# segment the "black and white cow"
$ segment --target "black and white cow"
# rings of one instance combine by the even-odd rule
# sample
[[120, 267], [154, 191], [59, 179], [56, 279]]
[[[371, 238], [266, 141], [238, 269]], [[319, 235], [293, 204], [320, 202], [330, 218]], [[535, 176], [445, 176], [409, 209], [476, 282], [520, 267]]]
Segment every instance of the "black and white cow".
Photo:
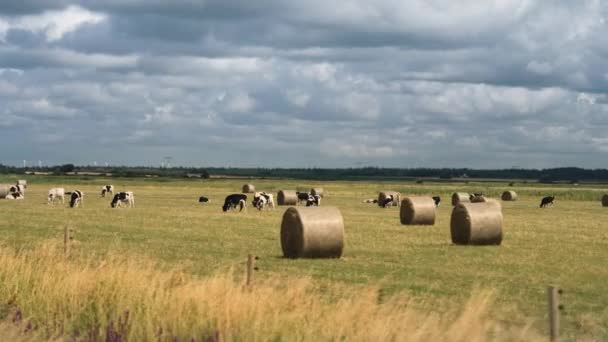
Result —
[[78, 190], [73, 190], [75, 191], [71, 192], [70, 202], [69, 204], [70, 208], [75, 208], [79, 206], [80, 205], [84, 206], [83, 199], [84, 194], [82, 191]]
[[16, 185], [12, 185], [9, 189], [9, 192], [12, 193], [20, 193], [23, 197], [25, 192], [25, 188], [23, 185], [17, 184]]
[[553, 203], [555, 197], [553, 196], [548, 196], [543, 198], [542, 199], [540, 204], [540, 208], [543, 208], [550, 204], [553, 205], [554, 201]]
[[113, 199], [110, 204], [112, 208], [118, 208], [123, 204], [128, 206], [129, 207], [134, 207], [134, 203], [135, 201], [133, 192], [119, 192], [114, 195]]
[[65, 193], [64, 188], [53, 188], [49, 190], [47, 200], [47, 204], [53, 204], [56, 200], [61, 199], [61, 202], [63, 205], [64, 201]]
[[310, 193], [304, 192], [296, 192], [298, 198], [298, 202], [299, 204], [303, 202], [307, 202], [310, 195]]
[[440, 196], [434, 196], [432, 197], [435, 203], [436, 207], [438, 207], [441, 201], [441, 200]]
[[312, 206], [320, 206], [321, 202], [321, 196], [319, 195], [309, 195], [306, 204], [307, 207]]
[[222, 207], [223, 211], [226, 212], [231, 209], [235, 209], [240, 206], [240, 211], [247, 208], [246, 207], [247, 195], [243, 194], [230, 194], [232, 195], [228, 195], [225, 199], [224, 205]]
[[201, 203], [205, 203], [209, 202], [209, 198], [204, 196], [200, 196], [198, 202]]
[[114, 186], [112, 185], [104, 185], [106, 186], [102, 186], [101, 193], [101, 197], [105, 197], [106, 193], [108, 193], [113, 194], [114, 190]]
[[272, 194], [268, 194], [264, 192], [256, 192], [253, 199], [252, 203], [254, 207], [258, 208], [258, 210], [262, 210], [265, 206], [269, 209], [275, 209], [275, 205], [274, 201], [273, 196]]
[[383, 204], [382, 202], [382, 207], [387, 208], [393, 205], [393, 203], [395, 200], [394, 196], [392, 195], [388, 195], [384, 200]]
[[22, 193], [18, 192], [9, 192], [5, 197], [5, 199], [10, 200], [20, 200], [24, 199], [24, 197]]

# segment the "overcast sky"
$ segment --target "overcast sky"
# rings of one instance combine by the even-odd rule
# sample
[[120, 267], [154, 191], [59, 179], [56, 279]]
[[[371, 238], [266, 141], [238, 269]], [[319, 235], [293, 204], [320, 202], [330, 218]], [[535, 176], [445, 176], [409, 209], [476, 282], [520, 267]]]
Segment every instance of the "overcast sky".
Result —
[[0, 163], [54, 164], [71, 162], [78, 164], [158, 165], [163, 157], [171, 156], [173, 165], [289, 167], [409, 167], [540, 168], [562, 166], [608, 168], [608, 1], [462, 0], [255, 0], [80, 0], [21, 0], [0, 2]]

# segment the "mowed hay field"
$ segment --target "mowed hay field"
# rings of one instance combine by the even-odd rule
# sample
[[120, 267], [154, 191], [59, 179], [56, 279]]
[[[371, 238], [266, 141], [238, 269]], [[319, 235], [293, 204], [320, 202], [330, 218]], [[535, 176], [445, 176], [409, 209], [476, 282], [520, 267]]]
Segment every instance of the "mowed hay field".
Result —
[[[207, 180], [66, 178], [58, 177], [31, 177], [24, 201], [0, 200], [0, 240], [5, 254], [15, 250], [31, 253], [55, 243], [62, 249], [64, 227], [74, 230], [71, 259], [79, 258], [89, 263], [101, 262], [109, 255], [138, 260], [157, 262], [159, 271], [179, 270], [186, 278], [197, 279], [231, 273], [239, 283], [248, 253], [259, 256], [255, 281], [261, 283], [300, 276], [316, 284], [317, 291], [339, 286], [354, 292], [368, 293], [370, 286], [378, 290], [378, 302], [389, 301], [394, 296], [407, 296], [408, 307], [424, 313], [442, 315], [463, 307], [479, 294], [491, 293], [488, 316], [506, 326], [526, 327], [541, 334], [546, 334], [547, 319], [546, 286], [556, 285], [563, 289], [562, 335], [567, 339], [608, 340], [608, 209], [601, 206], [600, 198], [607, 190], [582, 186], [550, 186], [517, 183], [513, 188], [504, 183], [432, 183], [418, 184], [411, 182], [331, 182], [287, 180]], [[226, 194], [239, 193], [246, 182], [254, 184], [257, 190], [277, 194], [278, 190], [306, 190], [320, 186], [326, 191], [321, 206], [337, 206], [343, 215], [346, 234], [344, 253], [342, 259], [286, 259], [282, 257], [279, 233], [282, 214], [288, 207], [279, 207], [274, 211], [259, 212], [251, 207], [251, 193], [247, 212], [222, 212], [221, 205]], [[453, 192], [483, 192], [486, 196], [499, 199], [504, 190], [515, 190], [519, 201], [502, 202], [504, 219], [502, 246], [454, 246], [450, 238], [450, 197]], [[383, 209], [374, 204], [361, 203], [363, 199], [374, 198], [383, 190], [399, 191], [403, 195], [438, 195], [442, 198], [434, 226], [402, 226], [399, 222], [399, 209], [394, 207]], [[46, 205], [47, 190], [56, 185], [85, 192], [83, 208], [71, 209], [64, 205]], [[117, 191], [134, 191], [136, 208], [110, 209], [110, 197], [100, 198], [99, 193], [103, 184], [113, 184]], [[545, 209], [539, 209], [540, 197], [555, 194], [555, 204]], [[11, 292], [0, 285], [0, 299], [6, 302]], [[2, 176], [0, 184], [12, 183], [18, 178]], [[211, 198], [211, 203], [199, 204], [198, 197], [203, 195]], [[338, 300], [334, 289], [328, 301]], [[262, 334], [257, 339], [271, 338]]]

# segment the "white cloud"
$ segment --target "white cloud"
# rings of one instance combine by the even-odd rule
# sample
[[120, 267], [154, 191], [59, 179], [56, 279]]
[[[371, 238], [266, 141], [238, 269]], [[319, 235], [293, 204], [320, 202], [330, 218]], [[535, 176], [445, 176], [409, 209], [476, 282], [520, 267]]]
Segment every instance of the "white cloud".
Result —
[[306, 107], [306, 106], [309, 102], [311, 98], [311, 96], [307, 93], [303, 91], [297, 90], [287, 90], [286, 92], [285, 90], [285, 95], [288, 101], [294, 105], [301, 108]]
[[380, 105], [375, 96], [369, 94], [359, 93], [349, 93], [339, 97], [328, 99], [327, 103], [331, 106], [335, 107], [338, 113], [345, 112], [347, 113], [344, 115], [337, 115], [340, 117], [369, 120], [377, 119], [380, 115]]
[[248, 93], [242, 92], [238, 92], [234, 94], [229, 94], [225, 100], [226, 104], [225, 107], [229, 112], [240, 113], [246, 113], [250, 112], [254, 109], [255, 105], [255, 101]]
[[335, 76], [338, 70], [337, 66], [327, 63], [316, 63], [314, 64], [301, 64], [297, 65], [293, 68], [293, 72], [295, 77], [303, 77], [307, 79], [316, 81], [322, 83], [335, 82]]
[[319, 146], [321, 154], [331, 157], [364, 158], [387, 158], [395, 156], [395, 152], [392, 146], [380, 145], [375, 146], [362, 143], [347, 142], [331, 138], [326, 138], [321, 141]]
[[553, 69], [550, 63], [545, 62], [531, 61], [526, 67], [526, 69], [534, 73], [541, 75], [549, 75], [552, 71]]
[[90, 24], [98, 24], [106, 19], [106, 15], [89, 11], [78, 6], [70, 6], [60, 11], [53, 10], [44, 12], [45, 13], [34, 15], [28, 15], [14, 18], [4, 19], [0, 19], [0, 41], [5, 41], [7, 32], [12, 29], [17, 29], [26, 30], [35, 33], [44, 33], [47, 41], [52, 42], [59, 40], [66, 34], [74, 31], [83, 25]]
[[156, 106], [153, 113], [145, 114], [144, 117], [144, 122], [148, 123], [161, 124], [167, 124], [171, 123], [175, 121], [174, 106], [170, 104], [160, 106]]
[[20, 76], [23, 75], [24, 71], [24, 70], [19, 69], [15, 68], [0, 68], [0, 76], [2, 76], [6, 74], [12, 74], [10, 73], [16, 74]]

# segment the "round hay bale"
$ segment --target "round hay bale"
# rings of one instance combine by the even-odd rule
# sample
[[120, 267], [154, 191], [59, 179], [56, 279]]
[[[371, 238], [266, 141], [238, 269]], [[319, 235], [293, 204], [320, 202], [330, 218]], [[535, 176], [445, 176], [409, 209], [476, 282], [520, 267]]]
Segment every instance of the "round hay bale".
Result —
[[242, 193], [255, 193], [255, 186], [252, 184], [244, 184], [242, 188]]
[[502, 240], [502, 229], [503, 217], [500, 203], [495, 200], [487, 200], [486, 202], [480, 203], [460, 203], [455, 206], [452, 212], [450, 224], [452, 243], [462, 245], [500, 245]]
[[473, 196], [469, 198], [469, 201], [472, 203], [481, 203], [486, 202], [486, 198], [483, 196]]
[[401, 201], [400, 216], [401, 224], [406, 225], [434, 225], [436, 208], [435, 203], [432, 197], [406, 197]]
[[470, 202], [470, 197], [468, 193], [454, 193], [452, 196], [452, 205], [455, 206], [459, 203], [462, 202], [466, 203]]
[[0, 199], [5, 199], [5, 198], [9, 193], [9, 191], [10, 185], [2, 184], [0, 184]]
[[608, 207], [608, 194], [604, 194], [606, 195], [603, 195], [602, 200], [602, 206], [604, 207]]
[[501, 199], [504, 201], [516, 201], [517, 199], [517, 193], [514, 191], [506, 191], [502, 193]]
[[393, 196], [393, 201], [391, 205], [392, 206], [400, 206], [401, 196], [399, 192], [389, 191], [381, 191], [383, 192], [379, 192], [378, 199], [378, 205], [383, 208], [383, 204], [388, 197]]
[[280, 190], [277, 195], [277, 201], [278, 205], [297, 205], [298, 195], [297, 197], [296, 191], [288, 190]]
[[289, 207], [283, 215], [281, 226], [281, 245], [284, 256], [288, 258], [339, 258], [342, 254], [344, 243], [344, 225], [342, 216], [339, 210], [334, 207]]
[[324, 194], [324, 189], [322, 188], [311, 188], [310, 193], [313, 196], [318, 195], [322, 198], [324, 197], [323, 192]]

